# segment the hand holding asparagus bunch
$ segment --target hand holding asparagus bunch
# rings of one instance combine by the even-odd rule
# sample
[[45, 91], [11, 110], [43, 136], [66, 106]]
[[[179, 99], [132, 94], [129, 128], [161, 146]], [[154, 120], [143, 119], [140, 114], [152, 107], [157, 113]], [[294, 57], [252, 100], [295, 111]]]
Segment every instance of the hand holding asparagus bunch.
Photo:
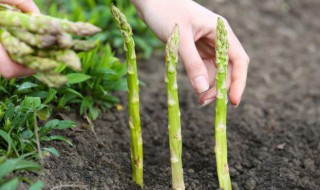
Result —
[[50, 87], [58, 87], [66, 83], [67, 79], [66, 77], [54, 71], [62, 64], [64, 64], [74, 70], [79, 72], [81, 69], [81, 63], [76, 53], [77, 52], [88, 51], [96, 47], [96, 43], [95, 42], [84, 40], [74, 40], [72, 35], [83, 36], [90, 36], [100, 32], [100, 28], [97, 27], [88, 23], [80, 22], [73, 22], [66, 20], [38, 14], [23, 13], [6, 5], [0, 5], [0, 41], [6, 50], [12, 60], [29, 68], [36, 71], [39, 79]]

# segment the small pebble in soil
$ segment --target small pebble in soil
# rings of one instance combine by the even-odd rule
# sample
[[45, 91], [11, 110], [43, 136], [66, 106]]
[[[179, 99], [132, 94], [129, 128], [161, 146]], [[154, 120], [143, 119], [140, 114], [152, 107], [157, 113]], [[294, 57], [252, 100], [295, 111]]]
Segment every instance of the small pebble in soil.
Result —
[[314, 161], [308, 158], [309, 159], [306, 159], [303, 161], [304, 165], [305, 168], [309, 170], [314, 170], [315, 169], [315, 165]]
[[232, 189], [235, 190], [240, 190], [238, 184], [239, 183], [233, 182], [232, 183]]
[[195, 172], [193, 169], [188, 169], [188, 171], [187, 172], [191, 174]]
[[231, 167], [230, 166], [229, 171], [231, 176], [238, 176], [239, 174], [239, 173], [235, 168]]
[[250, 178], [248, 179], [247, 179], [244, 185], [244, 188], [247, 190], [254, 190], [256, 186], [256, 181], [254, 179]]

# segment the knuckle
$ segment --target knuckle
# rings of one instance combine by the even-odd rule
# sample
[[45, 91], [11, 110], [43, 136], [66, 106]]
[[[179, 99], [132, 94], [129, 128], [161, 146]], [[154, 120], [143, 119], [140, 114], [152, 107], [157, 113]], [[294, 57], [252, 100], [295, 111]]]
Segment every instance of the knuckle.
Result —
[[243, 59], [246, 64], [249, 65], [250, 61], [250, 57], [246, 54], [245, 54]]
[[241, 55], [239, 55], [236, 59], [238, 63], [239, 61], [239, 64], [248, 65], [249, 65], [250, 61], [250, 57], [245, 53]]

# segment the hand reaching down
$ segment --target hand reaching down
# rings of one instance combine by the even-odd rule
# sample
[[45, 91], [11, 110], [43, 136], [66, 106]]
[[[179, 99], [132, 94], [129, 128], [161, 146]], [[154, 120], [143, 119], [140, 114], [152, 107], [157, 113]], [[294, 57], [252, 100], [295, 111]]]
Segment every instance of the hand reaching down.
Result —
[[[199, 101], [201, 105], [207, 105], [214, 101], [216, 96], [215, 81], [215, 74], [216, 70], [215, 59], [215, 33], [218, 15], [212, 12], [198, 4], [190, 0], [132, 0], [142, 18], [146, 23], [162, 41], [166, 42], [174, 25], [177, 23], [180, 29], [180, 46], [179, 53], [185, 67], [189, 79], [192, 85], [199, 97]], [[242, 95], [245, 89], [249, 58], [227, 21], [223, 19], [228, 30], [229, 50], [229, 59], [227, 79], [227, 88], [229, 92], [230, 102], [236, 106], [240, 103]]]

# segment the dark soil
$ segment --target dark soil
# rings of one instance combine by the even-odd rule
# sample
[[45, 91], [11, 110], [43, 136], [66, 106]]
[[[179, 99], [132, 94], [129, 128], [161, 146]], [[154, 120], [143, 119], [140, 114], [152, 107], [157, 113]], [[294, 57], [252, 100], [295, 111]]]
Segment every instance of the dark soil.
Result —
[[[251, 62], [246, 91], [241, 104], [238, 108], [229, 107], [228, 122], [228, 140], [230, 172], [235, 190], [320, 190], [320, 24], [320, 0], [243, 0], [239, 1], [223, 0], [206, 0], [203, 4], [227, 18], [242, 42], [251, 58]], [[44, 175], [40, 176], [46, 183], [48, 189], [59, 186], [69, 185], [79, 187], [74, 189], [134, 189], [140, 189], [131, 182], [131, 167], [129, 149], [129, 134], [126, 110], [120, 111], [112, 110], [96, 122], [96, 137], [90, 131], [83, 129], [63, 133], [74, 142], [73, 148], [59, 143], [53, 145], [62, 153], [59, 158], [47, 158]], [[145, 189], [156, 190], [170, 189], [170, 166], [168, 146], [167, 121], [165, 85], [163, 81], [164, 71], [163, 56], [156, 56], [139, 65], [141, 79], [145, 82], [145, 86], [141, 87], [141, 107], [144, 147]], [[218, 185], [215, 166], [214, 147], [214, 106], [202, 108], [198, 105], [196, 96], [190, 86], [183, 69], [180, 68], [179, 88], [183, 130], [183, 155], [186, 189], [198, 190], [217, 189]], [[126, 93], [120, 96], [125, 103]]]

